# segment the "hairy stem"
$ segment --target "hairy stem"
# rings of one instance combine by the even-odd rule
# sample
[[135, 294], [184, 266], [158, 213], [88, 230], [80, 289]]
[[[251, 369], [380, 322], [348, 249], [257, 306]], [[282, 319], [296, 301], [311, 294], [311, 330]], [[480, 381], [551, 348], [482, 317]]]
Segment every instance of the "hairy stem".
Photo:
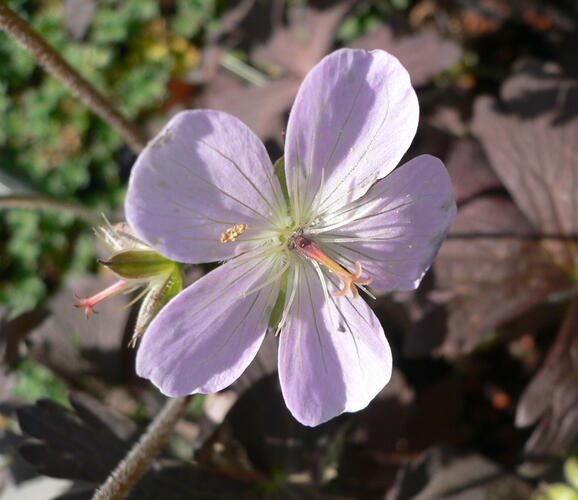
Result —
[[8, 196], [0, 196], [0, 210], [8, 208], [28, 208], [61, 213], [67, 213], [85, 221], [93, 225], [98, 225], [100, 219], [98, 215], [95, 211], [80, 204], [70, 201], [64, 201], [47, 196], [35, 195], [12, 195]]
[[125, 497], [147, 469], [170, 435], [176, 424], [185, 412], [191, 396], [181, 398], [168, 399], [163, 408], [151, 423], [139, 440], [111, 474], [100, 488], [96, 490], [92, 500], [121, 500]]
[[6, 5], [4, 1], [0, 0], [0, 25], [9, 35], [15, 39], [50, 73], [61, 80], [83, 103], [119, 133], [133, 150], [138, 153], [143, 150], [147, 142], [143, 134], [118, 111], [114, 108], [110, 101], [103, 96], [85, 79], [75, 70], [40, 36], [32, 29], [28, 23]]

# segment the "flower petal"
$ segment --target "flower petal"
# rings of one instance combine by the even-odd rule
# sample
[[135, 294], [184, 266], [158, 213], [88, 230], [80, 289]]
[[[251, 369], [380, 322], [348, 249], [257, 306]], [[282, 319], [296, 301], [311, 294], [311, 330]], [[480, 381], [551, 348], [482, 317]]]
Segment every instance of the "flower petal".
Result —
[[137, 354], [136, 369], [139, 376], [150, 379], [166, 396], [177, 397], [195, 393], [212, 393], [225, 388], [238, 378], [255, 356], [263, 340], [268, 324], [269, 318], [279, 290], [279, 280], [275, 279], [267, 284], [279, 269], [274, 257], [265, 259], [256, 254], [239, 257], [219, 267], [190, 286], [171, 301], [150, 324], [144, 336]]
[[[259, 232], [258, 227], [268, 227], [285, 210], [282, 192], [263, 144], [242, 122], [226, 113], [202, 110], [182, 112], [175, 116], [139, 157], [132, 172], [125, 205], [127, 218], [137, 235], [169, 258], [183, 262], [193, 263], [217, 261], [234, 256], [247, 247], [246, 239], [255, 237]], [[248, 224], [248, 230], [235, 241], [220, 243], [220, 234], [237, 224]]]
[[390, 379], [392, 367], [391, 351], [378, 320], [366, 303], [360, 298], [325, 296], [323, 285], [311, 264], [304, 263], [299, 266], [300, 272], [298, 287], [287, 323], [280, 333], [279, 360], [279, 373], [282, 391], [288, 408], [296, 419], [304, 425], [313, 426], [320, 424], [344, 412], [353, 412], [365, 408]]
[[323, 243], [328, 254], [349, 270], [353, 270], [355, 261], [360, 261], [367, 276], [373, 280], [370, 286], [378, 291], [407, 290], [415, 289], [430, 266], [455, 217], [456, 209], [450, 178], [442, 162], [433, 156], [423, 155], [410, 161], [374, 185], [364, 197], [334, 215], [333, 219], [324, 222], [329, 230], [319, 235], [316, 241]]
[[381, 50], [368, 51], [343, 48], [327, 56], [308, 74], [301, 86], [291, 112], [287, 129], [285, 154], [286, 176], [292, 202], [298, 204], [302, 211], [314, 204], [321, 213], [343, 205], [362, 196], [376, 180], [385, 176], [394, 169], [412, 141], [417, 127], [419, 115], [418, 101], [407, 72], [395, 57]]

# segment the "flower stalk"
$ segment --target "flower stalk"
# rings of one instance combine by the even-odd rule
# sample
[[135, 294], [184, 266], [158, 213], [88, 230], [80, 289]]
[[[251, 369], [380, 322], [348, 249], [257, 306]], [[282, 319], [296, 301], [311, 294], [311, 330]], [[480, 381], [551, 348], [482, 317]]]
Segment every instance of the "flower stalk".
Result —
[[39, 195], [10, 195], [0, 197], [0, 210], [4, 209], [19, 208], [28, 208], [51, 212], [64, 213], [70, 214], [91, 224], [97, 223], [98, 217], [95, 211], [80, 204], [71, 201], [58, 199], [47, 196]]
[[100, 93], [59, 55], [30, 25], [15, 12], [7, 6], [5, 2], [0, 0], [0, 27], [9, 35], [18, 41], [37, 61], [44, 69], [64, 83], [78, 99], [119, 133], [135, 153], [140, 153], [146, 145], [146, 137], [113, 106], [111, 102]]
[[93, 500], [119, 500], [125, 498], [130, 491], [146, 471], [155, 457], [163, 447], [177, 423], [184, 413], [192, 396], [187, 397], [167, 400], [163, 408], [151, 423], [145, 432], [127, 455], [112, 472], [100, 488], [96, 490], [93, 496]]

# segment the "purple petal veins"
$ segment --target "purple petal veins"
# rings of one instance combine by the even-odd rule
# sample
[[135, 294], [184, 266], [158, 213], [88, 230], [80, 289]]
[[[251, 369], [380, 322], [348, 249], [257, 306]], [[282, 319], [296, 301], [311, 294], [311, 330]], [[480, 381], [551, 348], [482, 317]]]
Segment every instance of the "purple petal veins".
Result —
[[227, 261], [174, 298], [150, 324], [137, 355], [137, 371], [169, 396], [219, 391], [233, 382], [253, 360], [270, 325], [279, 335], [279, 375], [286, 404], [297, 420], [306, 425], [318, 425], [341, 413], [362, 410], [390, 379], [392, 367], [391, 351], [378, 319], [358, 293], [358, 289], [372, 296], [368, 286], [380, 291], [415, 289], [431, 264], [455, 215], [455, 204], [447, 171], [439, 160], [425, 154], [394, 170], [412, 141], [418, 122], [418, 103], [408, 75], [397, 59], [384, 52], [343, 49], [326, 57], [305, 77], [290, 115], [286, 136], [285, 169], [287, 201], [262, 143], [242, 122], [222, 112], [200, 110], [179, 113], [139, 157], [132, 174], [126, 204], [127, 218], [139, 237], [169, 258], [188, 263]]

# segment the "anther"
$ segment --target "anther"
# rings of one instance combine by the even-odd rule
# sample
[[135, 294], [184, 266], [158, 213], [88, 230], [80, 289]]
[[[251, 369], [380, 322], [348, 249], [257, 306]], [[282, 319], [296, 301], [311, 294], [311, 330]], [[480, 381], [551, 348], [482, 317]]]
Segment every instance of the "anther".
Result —
[[222, 233], [221, 232], [220, 238], [220, 242], [223, 243], [233, 242], [242, 234], [248, 229], [248, 225], [244, 223], [239, 223], [241, 224], [236, 224]]

